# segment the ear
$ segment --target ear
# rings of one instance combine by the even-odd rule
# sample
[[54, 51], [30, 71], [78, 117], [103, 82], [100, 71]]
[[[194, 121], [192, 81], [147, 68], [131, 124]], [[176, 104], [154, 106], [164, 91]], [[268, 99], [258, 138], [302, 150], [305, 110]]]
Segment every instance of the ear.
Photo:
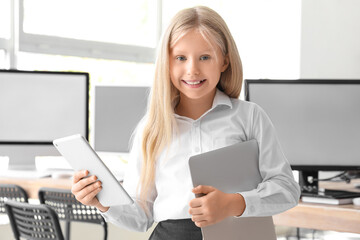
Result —
[[224, 61], [224, 62], [221, 68], [221, 72], [223, 72], [228, 68], [229, 64], [230, 63], [228, 53], [226, 56], [225, 54]]

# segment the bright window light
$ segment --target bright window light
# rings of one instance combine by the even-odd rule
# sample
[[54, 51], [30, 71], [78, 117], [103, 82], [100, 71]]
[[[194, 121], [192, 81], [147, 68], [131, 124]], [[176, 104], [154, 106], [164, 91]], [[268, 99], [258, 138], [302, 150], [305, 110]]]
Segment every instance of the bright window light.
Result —
[[300, 23], [301, 17], [301, 1], [275, 0], [270, 1], [266, 0], [240, 0], [236, 1], [228, 0], [219, 1], [215, 0], [196, 0], [166, 1], [163, 1], [163, 26], [165, 27], [175, 13], [184, 8], [200, 5], [208, 6], [218, 12], [225, 20], [236, 42], [242, 60], [244, 71], [244, 78], [269, 78], [286, 79], [299, 78], [300, 74], [300, 39], [301, 27]]
[[24, 1], [24, 32], [28, 33], [69, 38], [85, 40], [116, 43], [128, 45], [133, 45], [149, 47], [156, 47], [156, 14], [157, 14], [155, 1], [147, 0], [128, 1], [108, 0], [98, 1], [78, 0], [74, 1], [70, 0], [33, 0], [29, 1]]
[[11, 14], [10, 7], [10, 0], [1, 0], [0, 3], [0, 38], [2, 38], [9, 39], [10, 37], [10, 12]]
[[154, 64], [141, 63], [99, 59], [74, 57], [69, 56], [51, 55], [29, 53], [19, 52], [18, 68], [22, 70], [33, 70], [56, 71], [76, 71], [89, 72], [91, 84], [95, 84], [99, 83], [104, 84], [134, 85], [145, 86], [150, 86], [152, 82], [154, 70]]

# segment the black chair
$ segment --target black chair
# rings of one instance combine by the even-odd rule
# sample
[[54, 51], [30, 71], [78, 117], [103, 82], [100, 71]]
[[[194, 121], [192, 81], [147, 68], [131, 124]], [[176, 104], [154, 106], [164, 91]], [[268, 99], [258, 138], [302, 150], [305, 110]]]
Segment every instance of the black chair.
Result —
[[8, 200], [12, 200], [20, 202], [28, 202], [28, 196], [24, 189], [21, 187], [17, 185], [13, 184], [0, 184], [0, 213], [6, 213], [4, 203]]
[[5, 201], [5, 208], [8, 215], [15, 239], [18, 240], [22, 239], [33, 240], [49, 239], [58, 240], [64, 240], [64, 238], [60, 227], [59, 220], [55, 211], [49, 207], [43, 204], [37, 205], [26, 203], [17, 202], [12, 200]]
[[54, 209], [58, 216], [60, 220], [65, 220], [66, 224], [65, 232], [66, 240], [70, 240], [70, 223], [74, 221], [78, 222], [82, 222], [98, 224], [102, 225], [104, 229], [104, 240], [106, 240], [108, 232], [107, 229], [107, 224], [103, 218], [98, 212], [96, 208], [84, 205], [77, 200], [70, 190], [63, 189], [47, 188], [40, 188], [39, 193], [38, 192], [40, 203], [45, 204]]

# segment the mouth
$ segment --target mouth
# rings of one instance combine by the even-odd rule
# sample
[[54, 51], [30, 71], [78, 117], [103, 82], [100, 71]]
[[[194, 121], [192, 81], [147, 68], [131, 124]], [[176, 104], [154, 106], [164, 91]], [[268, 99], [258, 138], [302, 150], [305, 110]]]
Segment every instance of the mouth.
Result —
[[183, 82], [187, 85], [191, 87], [198, 87], [202, 85], [206, 80], [207, 79], [202, 79], [204, 80], [182, 80], [182, 82]]

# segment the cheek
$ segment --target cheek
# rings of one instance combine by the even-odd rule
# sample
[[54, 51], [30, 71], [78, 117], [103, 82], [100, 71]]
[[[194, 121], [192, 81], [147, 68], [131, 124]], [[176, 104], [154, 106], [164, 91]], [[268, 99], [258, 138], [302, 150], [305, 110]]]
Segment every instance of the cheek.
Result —
[[177, 79], [176, 75], [174, 75], [171, 71], [170, 76], [170, 80], [173, 85], [174, 85], [177, 89], [179, 85], [178, 81], [178, 77]]
[[213, 66], [215, 67], [211, 69], [210, 72], [211, 75], [215, 81], [221, 80], [220, 79], [221, 73], [220, 68], [219, 70], [217, 66]]
[[175, 83], [177, 81], [179, 81], [180, 76], [181, 78], [180, 74], [179, 69], [174, 67], [172, 67], [168, 70], [170, 70], [170, 77], [172, 82]]

